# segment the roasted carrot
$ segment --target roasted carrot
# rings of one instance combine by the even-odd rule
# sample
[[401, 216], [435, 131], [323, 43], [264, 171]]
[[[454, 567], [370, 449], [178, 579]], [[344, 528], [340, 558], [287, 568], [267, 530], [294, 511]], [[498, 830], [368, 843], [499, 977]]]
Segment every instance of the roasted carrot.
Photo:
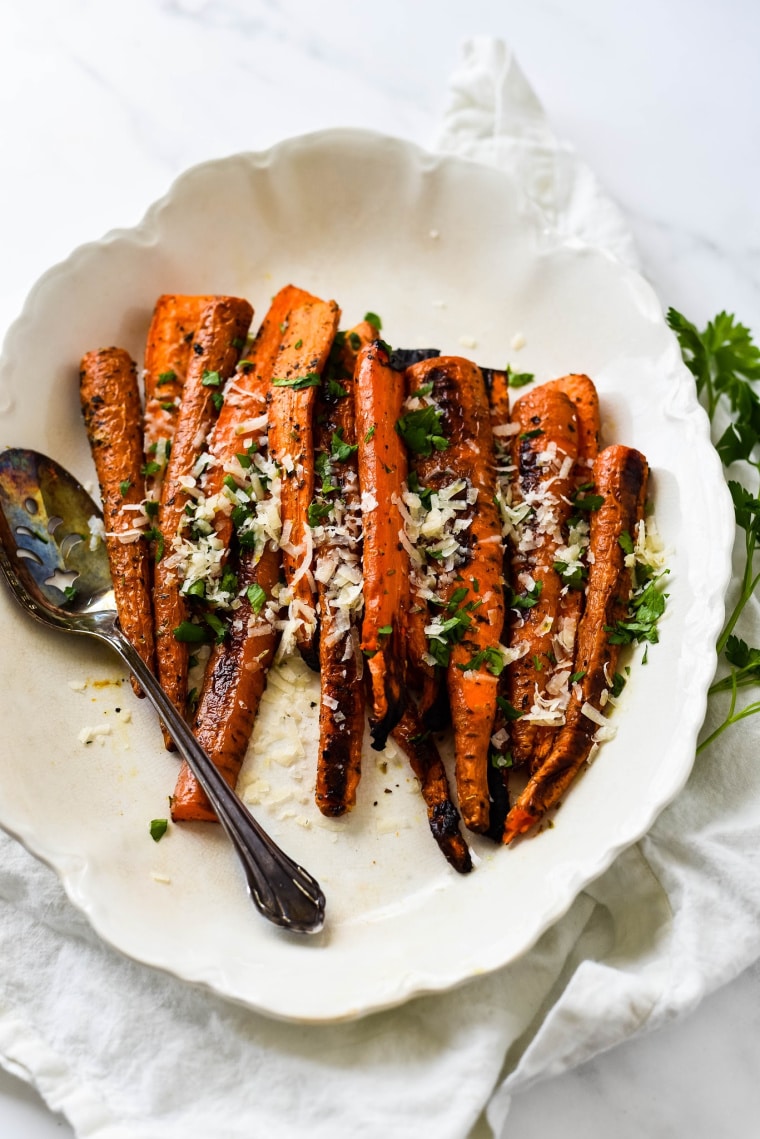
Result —
[[[316, 298], [297, 288], [287, 285], [275, 297], [236, 374], [225, 389], [225, 401], [210, 436], [209, 449], [216, 462], [204, 475], [203, 490], [206, 501], [213, 500], [226, 488], [242, 487], [242, 499], [231, 512], [218, 511], [212, 520], [225, 561], [233, 546], [238, 553], [237, 585], [242, 604], [233, 615], [230, 630], [222, 643], [216, 646], [207, 668], [194, 722], [194, 732], [202, 740], [212, 761], [217, 762], [233, 785], [242, 766], [265, 681], [279, 637], [277, 626], [279, 607], [277, 581], [282, 562], [279, 544], [281, 532], [276, 523], [281, 482], [269, 459], [267, 443], [267, 407], [274, 365], [281, 347], [284, 329], [295, 307]], [[183, 763], [175, 792], [174, 818], [209, 820], [213, 817], [205, 797], [191, 771]]]
[[468, 873], [472, 868], [470, 852], [459, 828], [459, 813], [451, 799], [445, 769], [435, 744], [429, 731], [425, 731], [418, 717], [408, 705], [402, 717], [393, 731], [393, 738], [406, 753], [415, 774], [420, 782], [422, 795], [426, 804], [430, 831], [447, 860], [456, 871], [463, 874]]
[[648, 476], [647, 460], [638, 451], [619, 445], [606, 448], [597, 458], [593, 470], [595, 489], [604, 502], [592, 515], [590, 548], [593, 555], [590, 565], [585, 610], [579, 626], [575, 666], [581, 678], [573, 687], [564, 725], [558, 733], [549, 756], [532, 777], [508, 814], [504, 835], [506, 843], [533, 828], [550, 808], [555, 807], [588, 758], [598, 726], [598, 719], [616, 670], [620, 646], [611, 642], [609, 631], [626, 616], [632, 584], [632, 570], [626, 566], [621, 540], [622, 533], [633, 535], [643, 515]]
[[[87, 353], [81, 362], [80, 393], [83, 414], [97, 473], [102, 498], [107, 550], [119, 620], [123, 631], [149, 667], [154, 669], [154, 639], [152, 622], [150, 552], [144, 528], [148, 522], [143, 505], [145, 494], [142, 460], [141, 408], [135, 364], [124, 350], [112, 347]], [[133, 677], [132, 684], [137, 695], [144, 695]]]
[[[577, 630], [585, 602], [585, 576], [587, 571], [584, 546], [579, 543], [588, 543], [589, 516], [580, 512], [570, 530], [566, 549], [557, 551], [558, 564], [565, 567], [565, 572], [560, 574], [564, 583], [560, 596], [554, 628], [554, 673], [572, 668]], [[573, 497], [581, 501], [594, 501], [588, 497], [593, 494], [591, 469], [598, 453], [600, 426], [599, 402], [595, 386], [587, 375], [571, 374], [546, 384], [547, 389], [555, 389], [567, 395], [575, 407], [578, 432], [577, 456], [572, 475], [574, 486]], [[535, 771], [549, 755], [557, 729], [543, 728], [536, 733], [530, 768]]]
[[409, 607], [409, 588], [407, 559], [399, 536], [403, 529], [403, 518], [399, 508], [407, 471], [406, 450], [394, 426], [401, 415], [404, 398], [404, 377], [390, 367], [386, 346], [380, 340], [360, 350], [355, 371], [355, 407], [359, 478], [363, 507], [364, 618], [362, 624], [362, 650], [367, 658], [370, 686], [370, 727], [373, 749], [383, 750], [388, 736], [402, 716], [406, 700], [404, 685], [404, 662], [406, 658], [405, 626]]
[[[438, 494], [420, 528], [440, 535], [438, 546], [443, 555], [432, 575], [439, 604], [438, 615], [428, 626], [429, 648], [444, 665], [454, 731], [458, 801], [463, 820], [469, 829], [482, 832], [488, 828], [489, 812], [488, 769], [490, 740], [495, 716], [498, 679], [504, 663], [500, 642], [504, 621], [501, 527], [495, 503], [496, 481], [493, 438], [487, 392], [479, 367], [458, 357], [440, 357], [410, 367], [406, 380], [412, 391], [427, 393], [416, 401], [424, 405], [408, 413], [403, 434], [411, 446], [419, 481]], [[430, 448], [418, 429], [429, 426]], [[437, 510], [441, 514], [440, 527], [432, 516]], [[436, 549], [426, 546], [428, 558]]]
[[[234, 371], [252, 316], [252, 310], [247, 301], [231, 297], [214, 298], [204, 311], [196, 336], [177, 420], [172, 448], [162, 485], [157, 521], [160, 536], [157, 543], [154, 594], [156, 650], [159, 680], [180, 714], [185, 714], [185, 707], [189, 650], [186, 642], [177, 638], [177, 632], [190, 615], [174, 560], [170, 555], [175, 539], [181, 539], [186, 507], [190, 500], [186, 483], [201, 453], [217, 411], [216, 404], [222, 397], [223, 383]], [[165, 734], [168, 748], [172, 744]]]
[[[506, 673], [500, 677], [488, 768], [488, 787], [490, 799], [489, 826], [484, 833], [498, 843], [502, 839], [504, 824], [509, 807], [509, 771], [512, 765], [511, 742], [511, 719], [507, 714], [509, 706], [500, 691], [506, 682]], [[482, 369], [490, 404], [497, 486], [497, 499], [500, 515], [511, 495], [512, 472], [510, 438], [520, 426], [511, 422], [509, 384], [510, 370]], [[509, 547], [506, 537], [509, 528], [504, 517], [502, 521], [502, 573], [505, 589], [509, 587], [511, 574]], [[505, 608], [502, 642], [508, 642], [508, 612]]]
[[[244, 437], [252, 436], [254, 442], [267, 432], [267, 407], [274, 366], [283, 341], [283, 330], [295, 308], [318, 298], [290, 284], [277, 293], [253, 341], [238, 364], [236, 373], [225, 388], [224, 403], [214, 424], [209, 439], [209, 451], [215, 461], [204, 476], [204, 494], [208, 498], [220, 493], [229, 474], [240, 472], [237, 460]], [[233, 525], [231, 513], [218, 512], [214, 519], [214, 527], [225, 548], [230, 547]]]
[[191, 357], [193, 343], [203, 311], [212, 300], [213, 296], [165, 294], [158, 298], [153, 313], [146, 344], [144, 363], [145, 423], [144, 447], [147, 459], [152, 461], [161, 442], [173, 438], [177, 410]]
[[[249, 551], [241, 557], [238, 578], [242, 593], [240, 607], [235, 611], [224, 641], [215, 646], [208, 663], [193, 725], [194, 734], [231, 787], [235, 787], [246, 752], [269, 668], [274, 657], [278, 636], [276, 625], [277, 605], [270, 601], [278, 581], [281, 565], [280, 552], [267, 545], [257, 561]], [[183, 760], [172, 799], [171, 814], [175, 821], [216, 821], [216, 817], [204, 793], [187, 764]]]
[[354, 404], [354, 372], [358, 351], [374, 339], [377, 331], [365, 321], [347, 334], [339, 334], [322, 378], [317, 405], [316, 447], [317, 491], [312, 509], [319, 624], [319, 655], [321, 680], [320, 727], [315, 800], [323, 815], [338, 816], [353, 808], [360, 776], [365, 707], [363, 675], [364, 659], [359, 646], [362, 609], [361, 531], [362, 527]]
[[295, 638], [304, 660], [312, 667], [317, 668], [315, 590], [312, 568], [313, 553], [308, 515], [313, 500], [315, 483], [313, 435], [313, 414], [316, 392], [336, 333], [340, 312], [336, 303], [313, 298], [293, 309], [283, 330], [281, 345], [274, 364], [269, 415], [270, 419], [269, 448], [272, 456], [282, 471], [281, 507], [284, 537], [282, 548], [285, 578], [292, 596], [290, 612], [296, 623]]
[[511, 508], [527, 512], [510, 539], [513, 586], [510, 621], [510, 647], [522, 655], [507, 666], [504, 696], [520, 715], [511, 729], [512, 758], [517, 765], [530, 762], [542, 731], [552, 733], [562, 720], [561, 697], [570, 673], [555, 671], [555, 639], [558, 634], [556, 623], [561, 594], [566, 584], [558, 569], [558, 551], [564, 548], [567, 538], [567, 522], [574, 507], [570, 497], [575, 489], [574, 472], [578, 446], [578, 428], [574, 404], [564, 392], [545, 384], [520, 397], [512, 409], [512, 420], [519, 425], [519, 433], [512, 437], [512, 461], [515, 471]]

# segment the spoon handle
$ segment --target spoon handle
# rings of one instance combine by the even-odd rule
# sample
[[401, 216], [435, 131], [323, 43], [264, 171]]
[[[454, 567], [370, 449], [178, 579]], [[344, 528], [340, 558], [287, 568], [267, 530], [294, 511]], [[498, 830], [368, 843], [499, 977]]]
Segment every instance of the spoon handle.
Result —
[[319, 932], [324, 922], [325, 898], [316, 880], [281, 850], [259, 825], [226, 782], [193, 735], [189, 726], [179, 714], [139, 655], [116, 625], [106, 633], [103, 629], [100, 634], [120, 655], [161, 717], [182, 756], [191, 768], [241, 859], [252, 900], [261, 913], [275, 924], [297, 932]]

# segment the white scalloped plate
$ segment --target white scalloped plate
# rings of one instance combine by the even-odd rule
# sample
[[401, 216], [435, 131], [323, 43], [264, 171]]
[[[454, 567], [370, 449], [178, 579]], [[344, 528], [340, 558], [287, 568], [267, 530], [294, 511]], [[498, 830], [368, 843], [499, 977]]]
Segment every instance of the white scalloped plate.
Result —
[[[715, 661], [713, 645], [721, 622], [734, 523], [720, 467], [709, 442], [707, 423], [653, 292], [639, 276], [596, 250], [553, 243], [524, 206], [512, 180], [491, 168], [427, 154], [404, 142], [362, 132], [334, 131], [292, 140], [262, 154], [241, 154], [185, 173], [138, 227], [83, 247], [40, 279], [6, 342], [0, 369], [1, 443], [34, 447], [56, 458], [87, 483], [94, 475], [78, 407], [77, 361], [93, 347], [119, 343], [140, 360], [153, 302], [164, 291], [247, 295], [261, 319], [273, 292], [289, 281], [341, 303], [347, 328], [369, 309], [382, 314], [387, 339], [398, 345], [431, 345], [498, 367], [510, 360], [546, 379], [572, 370], [590, 373], [601, 393], [606, 440], [636, 445], [652, 463], [658, 523], [670, 553], [671, 597], [659, 644], [634, 673], [615, 716], [618, 733], [566, 799], [552, 830], [507, 850], [476, 840], [480, 864], [467, 879], [449, 870], [428, 833], [422, 805], [400, 757], [368, 754], [356, 812], [345, 820], [323, 821], [311, 801], [314, 776], [314, 681], [303, 676], [265, 703], [240, 786], [277, 839], [319, 878], [329, 899], [327, 929], [313, 940], [287, 936], [259, 919], [245, 897], [234, 858], [217, 828], [173, 827], [158, 845], [148, 835], [149, 819], [165, 815], [176, 769], [146, 702], [136, 702], [115, 663], [96, 647], [34, 626], [1, 590], [0, 716], [5, 735], [0, 773], [0, 823], [58, 871], [68, 894], [106, 940], [130, 956], [275, 1016], [316, 1022], [354, 1017], [495, 969], [523, 954], [616, 854], [645, 833], [688, 776]], [[87, 747], [77, 740], [82, 727], [102, 725], [111, 731]], [[300, 738], [304, 754], [288, 767], [280, 761]], [[509, 348], [516, 332], [527, 342], [518, 358]]]

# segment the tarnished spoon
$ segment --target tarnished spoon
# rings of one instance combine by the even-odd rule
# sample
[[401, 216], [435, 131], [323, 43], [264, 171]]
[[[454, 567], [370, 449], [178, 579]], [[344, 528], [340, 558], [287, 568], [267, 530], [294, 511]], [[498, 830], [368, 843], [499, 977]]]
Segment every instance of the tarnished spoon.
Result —
[[119, 627], [104, 541], [92, 538], [90, 521], [101, 519], [100, 511], [82, 486], [56, 462], [34, 451], [17, 448], [0, 452], [0, 567], [15, 597], [30, 614], [43, 623], [67, 632], [94, 637], [113, 648], [135, 676], [167, 727], [181, 755], [187, 760], [239, 855], [254, 904], [264, 916], [277, 925], [299, 932], [319, 932], [324, 922], [325, 898], [316, 880], [278, 848], [229, 787]]

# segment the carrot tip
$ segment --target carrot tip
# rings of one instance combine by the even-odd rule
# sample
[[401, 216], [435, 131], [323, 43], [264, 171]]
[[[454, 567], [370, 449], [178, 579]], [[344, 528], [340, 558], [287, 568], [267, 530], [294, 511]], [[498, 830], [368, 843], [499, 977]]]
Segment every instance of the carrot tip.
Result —
[[519, 808], [513, 808], [506, 820], [504, 832], [502, 840], [503, 844], [508, 845], [516, 838], [532, 829], [538, 822], [540, 817], [527, 810]]

